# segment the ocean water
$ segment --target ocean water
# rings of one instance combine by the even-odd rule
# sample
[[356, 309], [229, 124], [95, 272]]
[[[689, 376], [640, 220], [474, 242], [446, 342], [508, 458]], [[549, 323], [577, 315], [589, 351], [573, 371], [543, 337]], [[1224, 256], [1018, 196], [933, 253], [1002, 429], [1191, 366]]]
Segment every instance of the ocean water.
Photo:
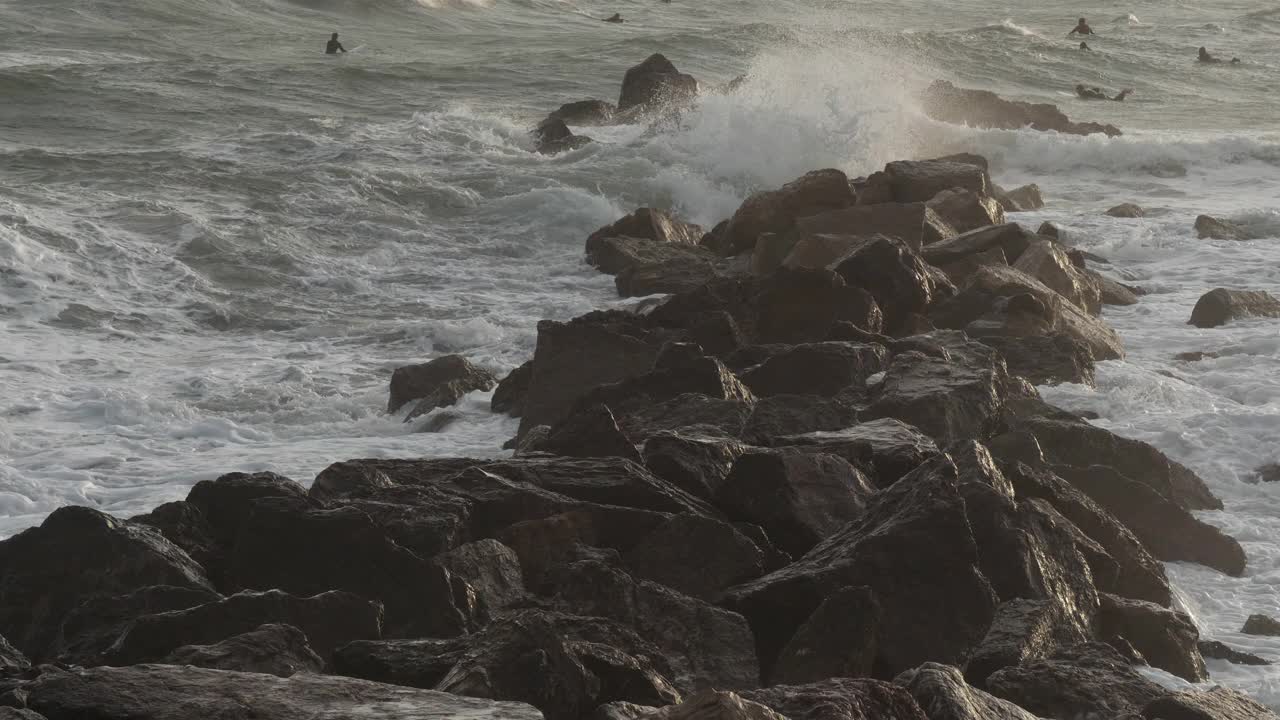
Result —
[[[62, 504], [79, 502], [125, 517], [182, 496], [194, 482], [236, 470], [274, 470], [306, 483], [327, 464], [354, 456], [495, 455], [516, 421], [488, 414], [485, 394], [468, 396], [442, 433], [383, 414], [391, 369], [456, 351], [501, 374], [532, 354], [536, 321], [626, 304], [581, 257], [585, 235], [639, 205], [658, 205], [710, 227], [750, 194], [823, 166], [863, 175], [894, 159], [963, 150], [985, 153], [1002, 185], [1038, 182], [1050, 205], [1017, 220], [1058, 222], [1070, 240], [1113, 261], [1101, 269], [1150, 291], [1138, 305], [1104, 313], [1126, 341], [1127, 359], [1100, 364], [1098, 386], [1044, 388], [1050, 401], [1100, 414], [1099, 425], [1148, 441], [1200, 472], [1227, 507], [1202, 516], [1241, 540], [1250, 558], [1246, 576], [1232, 579], [1198, 566], [1170, 564], [1180, 600], [1208, 636], [1280, 662], [1280, 641], [1236, 633], [1250, 612], [1280, 613], [1280, 487], [1254, 482], [1253, 468], [1280, 459], [1280, 323], [1256, 320], [1205, 331], [1185, 325], [1197, 297], [1217, 286], [1280, 290], [1280, 8], [1261, 0], [1145, 0], [1058, 8], [1030, 0], [993, 5], [972, 0], [663, 2], [634, 0], [0, 0], [0, 359], [0, 537], [28, 527]], [[700, 79], [707, 94], [678, 128], [586, 128], [598, 143], [554, 158], [535, 155], [527, 128], [562, 102], [591, 97], [614, 100], [624, 70], [657, 50]], [[1063, 107], [1073, 118], [1116, 123], [1126, 135], [1113, 139], [944, 127], [921, 116], [916, 93], [935, 77]], [[1209, 663], [1213, 677], [1280, 709], [1280, 670]], [[1198, 240], [1191, 223], [1200, 212], [1232, 218], [1265, 238], [1249, 242]], [[1070, 91], [1077, 82], [1136, 91], [1125, 103], [1079, 101]], [[1064, 35], [1082, 14], [1097, 31], [1086, 54]], [[1101, 212], [1126, 200], [1148, 208], [1147, 218], [1118, 221]], [[1199, 45], [1242, 64], [1204, 67], [1193, 61]], [[352, 54], [326, 58], [322, 45], [335, 30]], [[1173, 354], [1197, 349], [1219, 354], [1199, 363], [1178, 362]], [[732, 96], [714, 89], [743, 72], [750, 80]], [[616, 11], [629, 21], [621, 26], [598, 21]]]

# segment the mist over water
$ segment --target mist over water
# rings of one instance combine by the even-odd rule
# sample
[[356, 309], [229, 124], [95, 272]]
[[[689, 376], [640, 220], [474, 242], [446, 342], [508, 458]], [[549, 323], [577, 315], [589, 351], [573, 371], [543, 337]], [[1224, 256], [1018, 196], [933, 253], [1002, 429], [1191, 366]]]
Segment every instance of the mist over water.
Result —
[[[581, 262], [587, 234], [638, 206], [655, 204], [708, 227], [729, 215], [747, 195], [823, 166], [863, 175], [894, 159], [964, 150], [985, 154], [1001, 184], [1039, 183], [1050, 206], [1016, 219], [1032, 226], [1051, 219], [1083, 246], [1116, 262], [1104, 270], [1151, 291], [1138, 306], [1106, 309], [1130, 357], [1100, 365], [1097, 390], [1071, 386], [1043, 390], [1050, 401], [1100, 413], [1099, 425], [1151, 442], [1200, 473], [1228, 507], [1202, 517], [1240, 539], [1250, 558], [1245, 578], [1227, 578], [1199, 566], [1169, 566], [1182, 600], [1208, 637], [1280, 661], [1280, 642], [1235, 633], [1250, 612], [1280, 614], [1280, 489], [1252, 482], [1254, 467], [1279, 460], [1274, 439], [1280, 427], [1280, 337], [1273, 322], [1251, 321], [1207, 331], [1184, 325], [1197, 297], [1216, 286], [1280, 291], [1280, 11], [1260, 0], [1055, 7], [1024, 0], [994, 10], [979, 1], [749, 2], [481, 0], [0, 0], [0, 288], [0, 536], [34, 525], [58, 505], [79, 502], [124, 517], [184, 496], [192, 483], [232, 471], [274, 470], [306, 483], [325, 465], [355, 456], [496, 455], [516, 421], [488, 414], [488, 397], [477, 393], [450, 411], [462, 417], [438, 434], [383, 414], [391, 369], [456, 351], [501, 374], [531, 355], [538, 321], [620, 304], [611, 279]], [[706, 90], [700, 104], [673, 127], [584, 128], [598, 142], [555, 158], [536, 155], [527, 129], [560, 103], [591, 97], [614, 101], [624, 70], [654, 52], [663, 52]], [[1115, 123], [1126, 133], [1115, 139], [941, 126], [920, 115], [915, 96], [934, 77], [1031, 101], [1058, 103], [1074, 119]], [[1215, 677], [1280, 708], [1280, 671], [1209, 662]], [[1191, 223], [1200, 212], [1232, 218], [1268, 238], [1246, 243], [1198, 240]], [[1125, 103], [1085, 103], [1071, 94], [1076, 82], [1136, 91]], [[1064, 35], [1082, 14], [1097, 32], [1087, 53]], [[1148, 208], [1145, 220], [1115, 220], [1100, 211], [1125, 200]], [[1200, 44], [1241, 66], [1200, 66], [1193, 60]], [[1189, 365], [1172, 357], [1188, 350], [1216, 350], [1220, 357]], [[352, 54], [326, 58], [322, 45], [334, 30]], [[731, 95], [716, 89], [743, 72], [749, 80]], [[616, 11], [629, 21], [621, 26], [598, 21]]]

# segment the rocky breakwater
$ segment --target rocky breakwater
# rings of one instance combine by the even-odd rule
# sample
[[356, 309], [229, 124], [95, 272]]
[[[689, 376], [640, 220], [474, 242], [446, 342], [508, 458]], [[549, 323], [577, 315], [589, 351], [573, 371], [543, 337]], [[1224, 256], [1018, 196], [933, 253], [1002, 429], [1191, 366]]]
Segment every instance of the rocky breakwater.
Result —
[[[587, 257], [604, 271], [650, 278], [671, 296], [641, 312], [609, 311], [539, 324], [535, 356], [497, 384], [493, 409], [522, 417], [513, 457], [355, 460], [330, 465], [308, 488], [272, 473], [233, 474], [195, 485], [186, 499], [127, 520], [72, 506], [0, 545], [0, 716], [39, 719], [470, 717], [624, 720], [682, 718], [793, 720], [1275, 719], [1270, 711], [1231, 690], [1170, 692], [1136, 669], [1146, 664], [1195, 683], [1207, 679], [1197, 628], [1175, 605], [1161, 560], [1185, 560], [1239, 575], [1247, 562], [1240, 545], [1193, 515], [1220, 505], [1196, 474], [1145, 443], [1120, 438], [1040, 399], [1034, 384], [1091, 381], [1094, 361], [1123, 356], [1121, 341], [1102, 319], [1112, 293], [1079, 252], [1010, 221], [980, 157], [894, 162], [867, 179], [822, 169], [750, 199], [709, 233], [652, 208], [641, 209], [587, 239]], [[445, 358], [395, 374], [389, 407], [430, 410], [493, 381], [463, 358]]]

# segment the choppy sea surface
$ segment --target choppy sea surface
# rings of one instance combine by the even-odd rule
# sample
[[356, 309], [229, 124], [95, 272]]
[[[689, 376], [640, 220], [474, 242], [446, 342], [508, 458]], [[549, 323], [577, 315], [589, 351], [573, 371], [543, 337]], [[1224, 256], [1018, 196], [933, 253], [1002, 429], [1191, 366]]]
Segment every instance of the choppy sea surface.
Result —
[[[1227, 506], [1201, 516], [1242, 541], [1250, 563], [1242, 579], [1184, 563], [1169, 566], [1180, 600], [1208, 636], [1280, 662], [1280, 641], [1237, 634], [1248, 613], [1280, 614], [1280, 486], [1254, 482], [1253, 468], [1280, 459], [1280, 323], [1255, 320], [1203, 331], [1185, 324], [1197, 297], [1216, 286], [1280, 291], [1280, 6], [1259, 0], [1092, 2], [1065, 9], [1033, 0], [993, 4], [970, 0], [662, 2], [651, 0], [0, 0], [0, 400], [0, 537], [33, 525], [62, 503], [87, 504], [124, 517], [183, 496], [192, 483], [234, 470], [274, 470], [306, 483], [327, 464], [354, 456], [494, 455], [516, 422], [489, 414], [482, 393], [465, 399], [459, 420], [436, 434], [384, 414], [388, 376], [396, 366], [455, 351], [502, 373], [531, 355], [537, 321], [619, 304], [611, 281], [581, 261], [585, 235], [639, 205], [662, 206], [708, 226], [729, 215], [747, 195], [823, 166], [863, 175], [890, 160], [966, 149], [986, 154], [1001, 184], [1039, 183], [1050, 205], [1018, 221], [1059, 223], [1071, 241], [1113, 261], [1103, 270], [1150, 291], [1137, 306], [1105, 310], [1130, 354], [1100, 366], [1098, 387], [1044, 388], [1049, 401], [1099, 414], [1102, 427], [1153, 443], [1200, 473]], [[732, 96], [710, 91], [679, 127], [656, 133], [628, 126], [587, 131], [599, 142], [557, 157], [535, 155], [527, 129], [560, 103], [590, 97], [615, 100], [624, 70], [657, 51], [711, 88], [745, 72], [750, 80]], [[1116, 139], [945, 127], [922, 117], [915, 96], [934, 77], [1060, 106], [1075, 119], [1113, 122], [1126, 132]], [[1210, 661], [1213, 677], [1280, 709], [1280, 670]], [[1237, 242], [1196, 239], [1191, 222], [1200, 212], [1231, 218], [1265, 239]], [[1136, 91], [1125, 103], [1077, 101], [1075, 83]], [[1066, 34], [1082, 14], [1097, 31], [1085, 53]], [[1121, 221], [1101, 212], [1120, 201], [1144, 205], [1147, 218]], [[1242, 64], [1207, 66], [1193, 61], [1200, 45]], [[352, 53], [328, 58], [321, 49], [334, 30]], [[1192, 363], [1173, 360], [1182, 351], [1214, 351], [1218, 357]], [[626, 24], [599, 22], [618, 11]]]

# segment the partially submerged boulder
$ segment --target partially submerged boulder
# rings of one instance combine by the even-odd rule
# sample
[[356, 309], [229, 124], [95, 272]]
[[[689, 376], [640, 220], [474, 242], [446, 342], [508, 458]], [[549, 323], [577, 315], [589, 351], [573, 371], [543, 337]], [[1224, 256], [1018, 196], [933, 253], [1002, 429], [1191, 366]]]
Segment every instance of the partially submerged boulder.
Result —
[[1037, 104], [1006, 100], [989, 91], [958, 88], [948, 81], [936, 80], [928, 87], [923, 96], [925, 113], [935, 120], [984, 128], [1003, 129], [1020, 129], [1026, 127], [1042, 131], [1052, 130], [1063, 133], [1079, 135], [1102, 133], [1110, 137], [1121, 135], [1121, 131], [1113, 125], [1071, 122], [1055, 105], [1045, 103]]
[[1104, 638], [1121, 637], [1134, 647], [1151, 666], [1161, 668], [1190, 682], [1199, 682], [1209, 678], [1198, 646], [1199, 634], [1193, 621], [1184, 613], [1143, 601], [1103, 594], [1099, 624], [1099, 632]]
[[1122, 203], [1107, 210], [1105, 214], [1118, 218], [1141, 218], [1145, 216], [1145, 210], [1141, 207], [1132, 203]]
[[1158, 698], [1149, 703], [1142, 711], [1142, 717], [1152, 720], [1274, 720], [1278, 716], [1269, 709], [1237, 690], [1220, 686], [1216, 686], [1206, 691], [1184, 691]]
[[1018, 258], [1013, 267], [1040, 281], [1091, 315], [1099, 315], [1101, 311], [1101, 290], [1092, 277], [1075, 266], [1068, 257], [1065, 249], [1051, 240], [1039, 240], [1032, 243]]
[[446, 355], [422, 364], [399, 367], [392, 374], [387, 412], [392, 414], [411, 401], [419, 401], [411, 414], [422, 414], [434, 408], [454, 405], [467, 393], [475, 391], [488, 391], [496, 385], [497, 381], [493, 374], [476, 366], [460, 355]]
[[686, 104], [696, 96], [698, 91], [698, 82], [693, 76], [679, 72], [674, 64], [660, 53], [655, 53], [639, 64], [628, 69], [624, 75], [617, 108], [618, 113], [637, 110], [649, 113], [666, 107]]
[[1223, 288], [1217, 288], [1203, 295], [1195, 305], [1188, 323], [1201, 328], [1217, 327], [1233, 320], [1255, 317], [1260, 318], [1280, 318], [1280, 301], [1265, 291], [1230, 290]]
[[1249, 233], [1243, 228], [1233, 222], [1202, 214], [1196, 217], [1194, 224], [1198, 237], [1202, 239], [1233, 240], [1251, 240]]
[[552, 114], [540, 122], [531, 133], [534, 140], [535, 150], [540, 154], [551, 155], [580, 148], [593, 142], [592, 138], [574, 134], [561, 117]]

